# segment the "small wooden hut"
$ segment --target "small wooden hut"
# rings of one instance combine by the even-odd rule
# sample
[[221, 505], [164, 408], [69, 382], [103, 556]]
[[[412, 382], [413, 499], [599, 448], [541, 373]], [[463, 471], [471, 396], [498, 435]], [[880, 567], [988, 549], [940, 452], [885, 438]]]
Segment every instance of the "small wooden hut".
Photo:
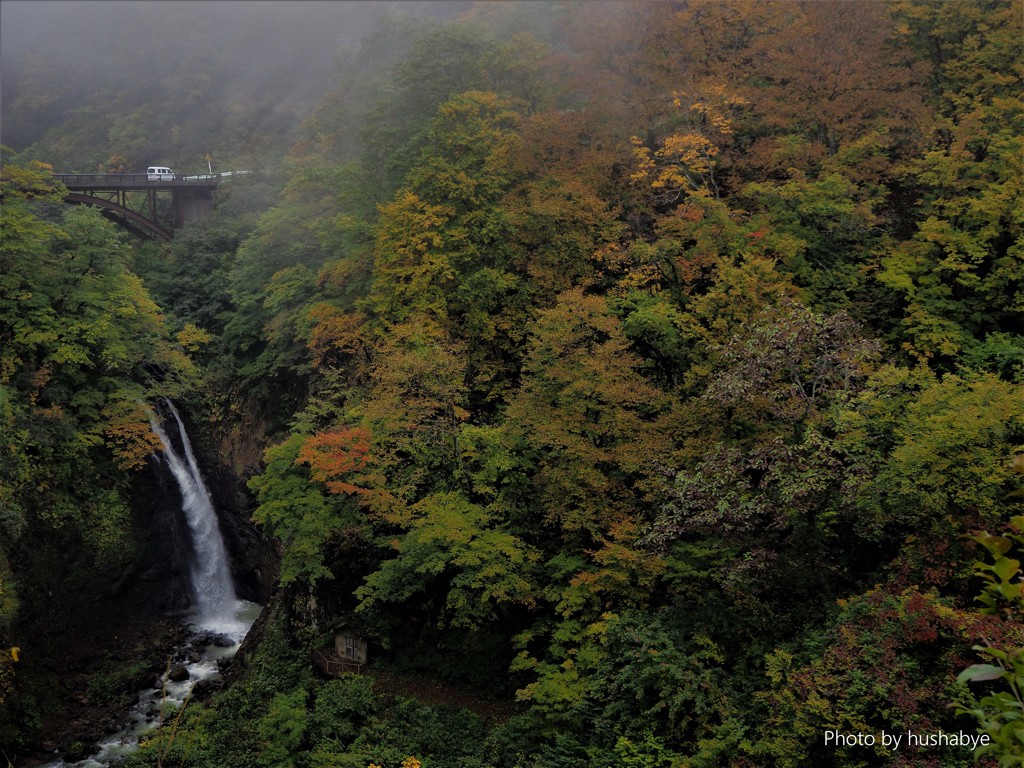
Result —
[[346, 621], [342, 621], [337, 625], [334, 635], [334, 647], [329, 649], [315, 650], [313, 654], [313, 662], [327, 677], [334, 677], [344, 673], [362, 674], [368, 661], [368, 642]]

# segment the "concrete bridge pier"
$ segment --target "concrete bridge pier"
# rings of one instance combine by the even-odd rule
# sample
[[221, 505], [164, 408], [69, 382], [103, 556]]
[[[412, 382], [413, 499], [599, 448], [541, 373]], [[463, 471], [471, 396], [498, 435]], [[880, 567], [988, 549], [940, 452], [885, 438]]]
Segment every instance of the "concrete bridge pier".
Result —
[[200, 188], [190, 189], [174, 189], [172, 200], [172, 208], [175, 228], [179, 228], [199, 220], [209, 213], [212, 208], [212, 190], [207, 188]]

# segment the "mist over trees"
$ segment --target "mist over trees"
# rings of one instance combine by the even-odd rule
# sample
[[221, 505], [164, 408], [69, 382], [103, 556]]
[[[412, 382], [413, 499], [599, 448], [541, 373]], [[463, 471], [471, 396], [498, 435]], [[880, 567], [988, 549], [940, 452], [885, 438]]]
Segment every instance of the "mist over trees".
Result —
[[464, 2], [252, 2], [70, 2], [4, 2], [3, 75], [4, 144], [19, 151], [48, 134], [58, 136], [46, 159], [62, 171], [137, 170], [158, 161], [192, 172], [201, 169], [207, 151], [223, 162], [254, 161], [264, 155], [278, 161], [286, 151], [296, 127], [324, 95], [346, 50], [358, 46], [382, 18], [400, 18], [410, 25], [428, 25], [454, 16], [468, 5]]
[[[1006, 766], [1021, 758], [1024, 516], [1024, 104], [1021, 0], [755, 1], [688, 2], [276, 3], [3, 3], [4, 236], [0, 280], [0, 711], [4, 751], [28, 754], [63, 710], [52, 695], [55, 647], [75, 630], [77, 594], [107, 606], [145, 555], [131, 548], [132, 485], [154, 444], [142, 403], [170, 395], [188, 411], [277, 557], [272, 597], [229, 686], [196, 703], [127, 765], [438, 768]], [[50, 171], [137, 171], [156, 161], [184, 172], [204, 171], [208, 152], [217, 170], [254, 169], [253, 177], [219, 188], [212, 213], [163, 244], [133, 242], [90, 209], [64, 210]], [[371, 643], [369, 674], [323, 680], [308, 661], [343, 619]], [[979, 753], [956, 743], [889, 750], [881, 733], [986, 736]], [[45, 660], [21, 668], [6, 647], [31, 649]], [[48, 569], [65, 554], [63, 589], [50, 590]], [[826, 741], [825, 733], [874, 736], [873, 744]]]

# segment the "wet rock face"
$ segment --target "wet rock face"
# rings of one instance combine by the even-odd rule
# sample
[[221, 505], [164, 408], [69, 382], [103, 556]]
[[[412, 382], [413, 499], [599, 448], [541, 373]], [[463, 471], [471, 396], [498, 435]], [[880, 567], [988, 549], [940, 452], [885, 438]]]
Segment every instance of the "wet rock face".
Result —
[[73, 741], [67, 745], [63, 751], [66, 760], [74, 762], [82, 760], [88, 755], [89, 747], [87, 743], [80, 741]]
[[265, 540], [250, 518], [255, 503], [244, 484], [244, 480], [227, 467], [220, 465], [213, 468], [208, 475], [209, 488], [217, 509], [221, 531], [231, 564], [237, 592], [240, 598], [263, 604], [270, 598], [277, 576], [278, 558], [271, 544]]
[[194, 701], [207, 701], [211, 695], [219, 690], [223, 687], [223, 680], [215, 678], [208, 678], [210, 679], [200, 680], [193, 686], [190, 697]]
[[196, 636], [192, 641], [193, 645], [199, 647], [207, 647], [212, 646], [220, 648], [228, 648], [232, 647], [236, 644], [235, 640], [228, 636], [223, 634], [213, 633], [205, 633]]
[[192, 602], [187, 575], [187, 563], [191, 554], [188, 534], [180, 510], [180, 493], [166, 469], [156, 459], [149, 459], [146, 468], [135, 477], [131, 493], [134, 533], [143, 555], [133, 570], [123, 575], [111, 590], [110, 597], [125, 607], [128, 612], [140, 611], [148, 613], [174, 613], [187, 610]]

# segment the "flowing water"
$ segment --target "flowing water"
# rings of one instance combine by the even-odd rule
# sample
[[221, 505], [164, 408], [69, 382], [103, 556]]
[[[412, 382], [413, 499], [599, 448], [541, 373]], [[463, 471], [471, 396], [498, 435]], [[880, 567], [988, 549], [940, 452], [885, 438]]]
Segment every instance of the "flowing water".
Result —
[[193, 556], [189, 565], [191, 588], [196, 604], [200, 623], [207, 621], [222, 622], [231, 618], [236, 600], [226, 553], [212, 501], [200, 474], [187, 433], [177, 411], [169, 400], [163, 402], [175, 420], [185, 455], [181, 458], [156, 417], [152, 416], [150, 420], [153, 429], [165, 446], [163, 456], [182, 493], [182, 509], [190, 531], [193, 548]]
[[[76, 763], [52, 762], [45, 768], [102, 768], [113, 765], [138, 748], [139, 739], [158, 726], [184, 703], [196, 683], [218, 676], [224, 660], [230, 658], [259, 614], [262, 606], [236, 598], [231, 578], [229, 563], [212, 501], [201, 475], [187, 434], [178, 412], [170, 401], [164, 400], [164, 406], [175, 422], [183, 453], [179, 454], [157, 416], [151, 415], [151, 426], [164, 445], [162, 459], [175, 479], [182, 496], [181, 508], [190, 532], [192, 556], [189, 565], [190, 586], [195, 605], [195, 612], [186, 623], [192, 633], [185, 644], [177, 649], [172, 663], [159, 680], [160, 686], [140, 691], [138, 703], [129, 710], [123, 729], [99, 741], [95, 755]], [[188, 678], [177, 683], [169, 679], [170, 669], [178, 665], [186, 667]]]

